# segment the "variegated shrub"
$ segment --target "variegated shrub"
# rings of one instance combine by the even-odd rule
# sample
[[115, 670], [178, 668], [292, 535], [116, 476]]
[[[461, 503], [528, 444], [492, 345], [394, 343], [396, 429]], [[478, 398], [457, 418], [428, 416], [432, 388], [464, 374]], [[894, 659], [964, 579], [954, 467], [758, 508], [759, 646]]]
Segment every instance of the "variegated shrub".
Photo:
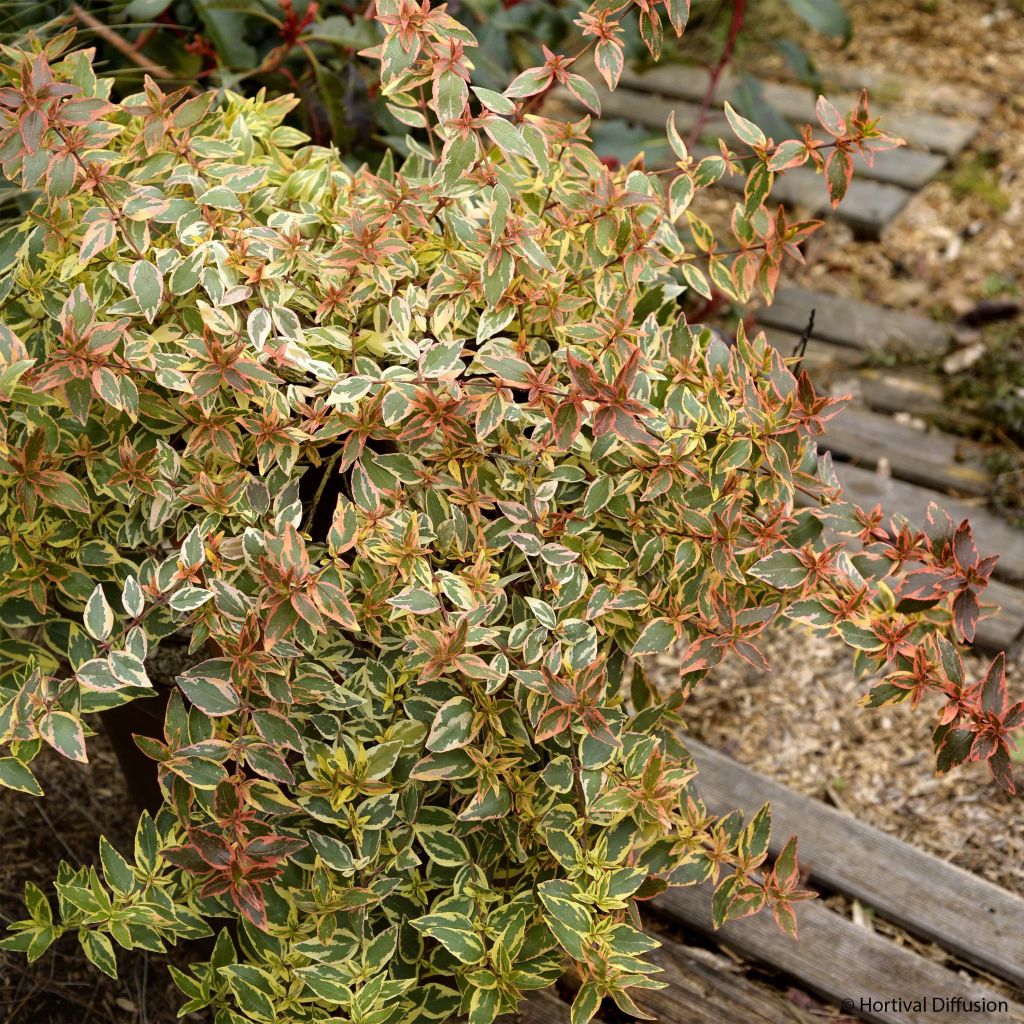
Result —
[[[490, 1021], [573, 965], [580, 980], [573, 1021], [589, 1021], [604, 996], [637, 1013], [632, 993], [658, 984], [635, 907], [668, 886], [713, 881], [718, 922], [768, 907], [792, 933], [801, 892], [794, 842], [767, 865], [770, 812], [709, 814], [679, 735], [688, 690], [727, 655], [768, 670], [754, 641], [779, 616], [843, 637], [874, 684], [868, 704], [939, 697], [938, 767], [984, 758], [1009, 786], [1008, 750], [1024, 709], [1008, 706], [1001, 658], [982, 682], [965, 681], [954, 640], [971, 639], [993, 558], [979, 559], [967, 529], [938, 516], [927, 534], [848, 505], [813, 440], [840, 403], [821, 396], [761, 336], [727, 345], [684, 321], [678, 301], [686, 290], [771, 294], [781, 263], [815, 227], [764, 207], [775, 175], [812, 160], [840, 197], [854, 151], [889, 145], [861, 105], [846, 118], [820, 103], [825, 132], [777, 144], [730, 111], [742, 149], [694, 162], [669, 124], [677, 162], [666, 176], [635, 165], [612, 172], [587, 147], [586, 125], [543, 118], [539, 101], [557, 84], [596, 107], [593, 86], [556, 53], [497, 93], [469, 86], [472, 37], [429, 0], [379, 0], [383, 89], [411, 130], [403, 160], [354, 170], [283, 123], [292, 99], [164, 95], [155, 84], [115, 105], [82, 51], [62, 57], [67, 38], [1, 57], [0, 154], [4, 174], [39, 196], [0, 247], [0, 572], [0, 782], [39, 795], [31, 763], [45, 743], [82, 762], [95, 713], [156, 696], [146, 665], [171, 633], [187, 635], [195, 661], [170, 688], [163, 735], [137, 737], [160, 779], [163, 807], [142, 817], [129, 860], [103, 840], [98, 868], [61, 867], [54, 899], [29, 885], [28, 914], [3, 943], [36, 957], [69, 932], [103, 971], [116, 972], [115, 946], [153, 950], [220, 931], [209, 957], [176, 976], [190, 1010], [209, 1006], [217, 1023]], [[656, 50], [663, 15], [681, 32], [686, 8], [625, 2], [596, 4], [578, 21], [583, 45], [611, 86], [622, 66], [619, 21], [637, 7], [645, 39]], [[750, 176], [726, 243], [687, 210], [693, 194], [739, 166]], [[644, 675], [640, 658], [683, 642], [680, 685], [666, 692]]]

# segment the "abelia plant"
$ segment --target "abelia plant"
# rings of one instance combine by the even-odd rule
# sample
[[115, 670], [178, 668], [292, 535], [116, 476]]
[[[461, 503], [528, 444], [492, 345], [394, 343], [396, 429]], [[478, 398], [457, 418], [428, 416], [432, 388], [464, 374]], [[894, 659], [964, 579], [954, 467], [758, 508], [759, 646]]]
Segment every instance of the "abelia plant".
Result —
[[[794, 839], [769, 867], [770, 812], [712, 814], [680, 735], [687, 692], [728, 655], [767, 671], [756, 637], [781, 617], [845, 639], [877, 705], [939, 696], [938, 767], [984, 758], [1009, 787], [1008, 754], [1024, 705], [1009, 705], [1000, 658], [981, 683], [966, 681], [954, 641], [971, 639], [992, 560], [977, 557], [968, 528], [936, 515], [925, 533], [846, 503], [814, 437], [839, 409], [760, 336], [726, 344], [679, 313], [686, 289], [771, 294], [782, 261], [815, 226], [765, 209], [773, 176], [829, 151], [828, 183], [841, 192], [851, 150], [889, 145], [861, 104], [847, 120], [821, 104], [830, 134], [775, 143], [732, 112], [744, 148], [694, 162], [670, 125], [678, 162], [666, 179], [634, 164], [612, 172], [587, 147], [587, 120], [565, 124], [536, 114], [537, 100], [558, 84], [594, 101], [571, 56], [550, 53], [501, 94], [470, 86], [472, 36], [429, 1], [380, 0], [382, 87], [413, 125], [406, 161], [353, 169], [282, 122], [292, 99], [166, 95], [153, 83], [119, 105], [67, 38], [2, 55], [0, 154], [4, 175], [39, 193], [25, 221], [5, 237], [0, 338], [0, 622], [0, 782], [41, 796], [31, 763], [44, 745], [83, 762], [95, 717], [134, 701], [167, 702], [163, 733], [135, 738], [157, 773], [163, 805], [142, 815], [130, 858], [102, 840], [98, 867], [61, 866], [53, 898], [28, 885], [28, 915], [2, 943], [35, 958], [69, 932], [102, 970], [115, 974], [117, 947], [152, 950], [217, 932], [210, 954], [175, 976], [190, 1011], [210, 1007], [218, 1023], [490, 1021], [573, 966], [581, 981], [572, 1019], [587, 1022], [606, 996], [636, 1015], [635, 993], [659, 985], [636, 908], [669, 886], [713, 882], [716, 922], [767, 909], [794, 935], [800, 876]], [[687, 206], [742, 158], [754, 164], [724, 245]], [[594, 6], [579, 22], [610, 85], [617, 79], [617, 24], [633, 7]], [[187, 637], [193, 660], [169, 688], [151, 683], [154, 652], [174, 634]], [[680, 686], [662, 689], [643, 671], [643, 657], [683, 643]], [[655, 49], [662, 11], [642, 3], [641, 27]], [[687, 8], [678, 0], [666, 12], [681, 32]]]

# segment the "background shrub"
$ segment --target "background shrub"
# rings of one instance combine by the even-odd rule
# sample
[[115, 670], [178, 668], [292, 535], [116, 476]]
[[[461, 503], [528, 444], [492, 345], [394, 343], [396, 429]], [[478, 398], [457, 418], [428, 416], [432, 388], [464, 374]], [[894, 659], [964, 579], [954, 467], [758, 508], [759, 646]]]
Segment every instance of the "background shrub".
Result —
[[[835, 202], [849, 183], [851, 152], [891, 146], [861, 103], [844, 118], [823, 99], [818, 116], [830, 142], [774, 141], [730, 109], [730, 123], [752, 168], [726, 243], [688, 209], [694, 194], [736, 168], [733, 150], [695, 162], [669, 123], [677, 164], [666, 178], [635, 165], [611, 172], [586, 145], [586, 121], [568, 125], [532, 113], [555, 83], [596, 108], [593, 85], [551, 50], [500, 93], [468, 82], [472, 34], [442, 10], [384, 0], [378, 9], [382, 93], [409, 126], [407, 160], [354, 169], [283, 121], [294, 100], [163, 93], [153, 81], [118, 104], [68, 37], [2, 55], [0, 158], [5, 176], [41, 194], [12, 237], [0, 286], [0, 502], [5, 525], [0, 657], [0, 782], [38, 794], [30, 763], [45, 743], [84, 762], [91, 716], [156, 696], [146, 667], [161, 639], [184, 633], [195, 659], [167, 694], [163, 735], [136, 739], [156, 767], [163, 804], [141, 817], [131, 860], [103, 840], [98, 868], [61, 867], [52, 898], [28, 885], [28, 916], [3, 943], [34, 958], [70, 931], [101, 970], [116, 972], [115, 945], [152, 950], [219, 931], [209, 956], [175, 976], [190, 1011], [212, 1005], [219, 1021], [444, 1021], [459, 1013], [485, 1024], [573, 964], [583, 977], [573, 1021], [589, 1021], [604, 996], [637, 1013], [631, 992], [657, 984], [634, 907], [667, 887], [714, 880], [716, 922], [768, 908], [794, 934], [800, 886], [795, 841], [767, 868], [770, 810], [714, 817], [703, 804], [678, 732], [687, 691], [729, 654], [768, 671], [755, 637], [781, 615], [843, 636], [878, 705], [939, 696], [938, 767], [981, 758], [1010, 786], [1007, 752], [1024, 707], [1008, 704], [1001, 656], [981, 682], [965, 680], [952, 637], [971, 640], [994, 558], [979, 558], [967, 527], [936, 513], [926, 534], [847, 504], [813, 439], [842, 403], [822, 396], [759, 336], [728, 345], [680, 317], [682, 291], [771, 294], [783, 261], [815, 227], [764, 207], [776, 175], [810, 161], [822, 167]], [[630, 9], [599, 4], [578, 18], [582, 46], [611, 86], [622, 67], [618, 22]], [[659, 693], [639, 659], [685, 642], [679, 689]], [[656, 50], [662, 12], [639, 9], [639, 31]], [[681, 1], [663, 12], [677, 32], [686, 21]]]

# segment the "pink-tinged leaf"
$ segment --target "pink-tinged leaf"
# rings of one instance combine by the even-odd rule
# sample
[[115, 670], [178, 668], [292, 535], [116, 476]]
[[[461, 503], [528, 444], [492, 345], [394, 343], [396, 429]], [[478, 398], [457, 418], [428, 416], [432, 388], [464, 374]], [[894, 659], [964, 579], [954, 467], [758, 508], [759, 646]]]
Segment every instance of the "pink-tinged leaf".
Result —
[[996, 782], [1002, 789], [1012, 794], [1016, 792], [1012, 771], [1012, 764], [1005, 749], [999, 747], [988, 760], [988, 764]]
[[242, 915], [251, 923], [262, 930], [266, 931], [268, 927], [265, 899], [259, 886], [243, 880], [233, 884], [230, 890], [233, 902]]
[[114, 242], [115, 232], [114, 221], [100, 217], [89, 224], [82, 240], [79, 253], [80, 260], [84, 265]]
[[970, 755], [975, 734], [969, 729], [940, 726], [935, 733], [937, 744], [936, 750], [937, 760], [936, 766], [939, 774], [943, 774], [966, 761]]
[[954, 556], [958, 565], [962, 568], [968, 568], [978, 565], [979, 555], [973, 536], [969, 521], [964, 520], [957, 529], [953, 539], [953, 546]]
[[325, 625], [323, 617], [311, 598], [304, 591], [293, 591], [290, 597], [292, 606], [302, 620], [312, 627], [317, 633], [325, 631]]
[[599, 72], [610, 89], [614, 90], [618, 84], [624, 67], [624, 58], [621, 46], [616, 40], [603, 40], [597, 44], [595, 52], [595, 63]]
[[819, 121], [824, 129], [836, 139], [846, 134], [846, 123], [832, 103], [825, 96], [820, 96], [817, 101], [816, 110]]
[[825, 174], [830, 199], [833, 207], [838, 206], [846, 194], [853, 175], [853, 166], [851, 157], [845, 150], [837, 148], [832, 151], [826, 163]]
[[674, 32], [677, 38], [682, 36], [688, 22], [691, 8], [691, 0], [666, 0], [665, 7]]
[[196, 828], [191, 831], [189, 835], [193, 848], [207, 866], [217, 869], [222, 869], [229, 866], [232, 858], [230, 848], [223, 838], [208, 830]]
[[542, 742], [567, 732], [571, 727], [572, 722], [570, 710], [561, 706], [550, 710], [542, 715], [535, 730], [535, 742]]
[[38, 474], [34, 482], [36, 490], [45, 502], [70, 511], [88, 514], [90, 510], [89, 500], [82, 484], [66, 472], [47, 470]]
[[952, 607], [955, 626], [962, 639], [968, 643], [972, 643], [975, 638], [977, 625], [980, 615], [980, 605], [976, 596], [973, 592], [965, 590], [957, 594]]
[[553, 73], [550, 69], [543, 67], [533, 67], [525, 70], [519, 74], [505, 90], [503, 95], [512, 98], [527, 98], [543, 91], [553, 80]]
[[788, 890], [796, 887], [799, 881], [798, 846], [798, 840], [796, 836], [791, 836], [788, 840], [776, 859], [773, 871], [775, 880], [781, 889]]
[[1024, 700], [1013, 705], [1008, 709], [1003, 718], [1003, 727], [1009, 732], [1019, 729], [1024, 726]]
[[104, 100], [95, 98], [80, 98], [67, 101], [59, 109], [59, 117], [61, 122], [65, 124], [86, 124], [97, 120], [115, 109], [113, 105]]
[[773, 916], [778, 926], [788, 935], [795, 940], [798, 939], [798, 926], [796, 916], [788, 901], [780, 900], [775, 903], [773, 907]]
[[1007, 686], [1005, 670], [1006, 659], [1005, 653], [1000, 652], [992, 661], [981, 684], [981, 705], [983, 710], [1001, 716], [1006, 712], [1007, 703]]
[[258, 837], [252, 840], [245, 846], [244, 851], [247, 856], [275, 862], [288, 858], [306, 848], [308, 844], [305, 840], [287, 836], [271, 835]]
[[786, 140], [778, 146], [769, 161], [769, 169], [774, 172], [780, 172], [803, 165], [809, 157], [809, 152], [806, 144], [798, 140]]
[[599, 116], [601, 111], [600, 101], [596, 89], [588, 80], [577, 74], [569, 74], [566, 84], [569, 91], [582, 105], [595, 114]]
[[39, 109], [30, 109], [22, 115], [19, 122], [19, 128], [25, 150], [30, 155], [35, 154], [40, 146], [47, 129], [47, 123], [44, 115]]
[[739, 115], [727, 101], [724, 106], [727, 120], [735, 135], [743, 142], [752, 147], [762, 147], [766, 144], [767, 139], [762, 130], [753, 122]]

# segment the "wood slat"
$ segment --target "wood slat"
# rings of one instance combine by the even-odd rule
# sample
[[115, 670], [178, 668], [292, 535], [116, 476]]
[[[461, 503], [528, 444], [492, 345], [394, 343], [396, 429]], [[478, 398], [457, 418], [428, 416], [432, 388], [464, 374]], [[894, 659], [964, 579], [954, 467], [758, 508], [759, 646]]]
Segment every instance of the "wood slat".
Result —
[[738, 807], [752, 813], [766, 802], [772, 803], [772, 856], [776, 855], [790, 835], [798, 834], [801, 862], [816, 885], [844, 894], [875, 908], [880, 916], [1017, 985], [1024, 987], [1024, 899], [916, 848], [815, 799], [800, 795], [687, 736], [683, 739], [699, 767], [698, 788], [711, 810], [721, 814]]
[[944, 405], [942, 384], [938, 378], [924, 371], [903, 372], [865, 367], [857, 373], [857, 383], [862, 398], [868, 406], [878, 411], [891, 413], [904, 412], [914, 416], [930, 418], [945, 416], [948, 411]]
[[712, 927], [710, 913], [712, 891], [709, 885], [671, 890], [654, 901], [655, 910], [664, 916], [713, 937], [749, 959], [769, 964], [791, 976], [810, 990], [840, 1005], [845, 998], [853, 1000], [852, 1013], [864, 1020], [884, 1024], [935, 1024], [939, 1020], [989, 1024], [1022, 1024], [1024, 1008], [1009, 1002], [1005, 1011], [937, 1015], [929, 1010], [923, 1013], [884, 1004], [897, 998], [947, 999], [1000, 1000], [993, 991], [844, 918], [814, 900], [798, 907], [800, 938], [797, 942], [784, 935], [767, 913], [730, 923], [715, 933]]
[[[857, 367], [865, 357], [864, 353], [850, 347], [838, 345], [812, 337], [809, 342], [800, 366], [813, 375], [823, 375], [835, 370]], [[793, 356], [801, 337], [799, 333], [758, 325], [758, 330], [763, 330], [768, 341], [787, 359]]]
[[[570, 1024], [570, 1004], [563, 1002], [551, 989], [532, 993], [524, 1002], [516, 1015], [502, 1015], [496, 1019], [503, 1024], [515, 1022], [519, 1024]], [[602, 1024], [598, 1018], [592, 1024]]]
[[888, 514], [899, 514], [916, 524], [924, 523], [928, 504], [935, 501], [956, 521], [966, 518], [971, 521], [975, 539], [982, 554], [1000, 554], [995, 570], [995, 577], [1010, 583], [1024, 583], [1024, 531], [1015, 528], [1000, 517], [975, 504], [897, 479], [884, 477], [877, 473], [849, 464], [836, 464], [836, 473], [851, 501], [869, 509], [879, 503]]
[[949, 327], [927, 318], [896, 310], [887, 309], [856, 300], [794, 286], [784, 286], [777, 291], [773, 303], [760, 309], [757, 314], [758, 323], [798, 333], [804, 330], [812, 308], [816, 311], [814, 337], [866, 351], [884, 351], [919, 356], [944, 354], [950, 346], [953, 334]]
[[1024, 591], [997, 580], [990, 580], [981, 600], [997, 605], [998, 610], [981, 619], [977, 628], [974, 646], [981, 651], [991, 653], [1004, 651], [1011, 656], [1017, 655], [1024, 638]]
[[664, 969], [657, 977], [668, 986], [664, 989], [637, 993], [637, 1002], [662, 1024], [812, 1024], [813, 1018], [778, 992], [750, 981], [726, 957], [698, 948], [689, 948], [663, 935], [658, 935], [664, 944], [645, 958]]
[[[833, 216], [850, 226], [859, 237], [875, 240], [880, 238], [886, 227], [904, 208], [912, 196], [911, 192], [892, 184], [854, 177], [839, 208], [834, 209], [830, 203], [822, 176], [806, 167], [790, 170], [776, 180], [771, 193], [773, 200], [785, 206], [803, 208], [812, 216], [821, 217]], [[731, 191], [743, 193], [744, 180], [736, 175], [723, 179], [722, 184]]]
[[[962, 152], [978, 132], [981, 124], [976, 117], [904, 112], [889, 110], [872, 110], [873, 114], [882, 114], [884, 128], [891, 133], [904, 138], [908, 144], [952, 158]], [[685, 99], [699, 104], [707, 89], [709, 81], [707, 70], [692, 66], [663, 64], [639, 74], [629, 71], [623, 73], [622, 84], [632, 89], [653, 92]], [[785, 118], [800, 122], [817, 123], [815, 110], [816, 98], [813, 92], [805, 87], [766, 81], [760, 81], [761, 97]], [[727, 72], [721, 79], [715, 95], [716, 101], [740, 101], [742, 82], [737, 75]], [[856, 94], [848, 93], [828, 96], [843, 114], [856, 103]]]
[[[813, 1024], [814, 1018], [787, 999], [783, 993], [749, 980], [741, 967], [723, 954], [706, 949], [686, 946], [672, 935], [652, 931], [663, 945], [644, 958], [662, 969], [655, 977], [667, 987], [653, 991], [638, 991], [634, 993], [639, 1004], [662, 1024]], [[516, 1017], [501, 1017], [498, 1021], [517, 1021], [521, 1024], [569, 1024], [571, 1006], [550, 989], [533, 994], [525, 1001]]]
[[966, 85], [961, 81], [942, 81], [914, 79], [890, 70], [882, 70], [866, 67], [836, 65], [822, 70], [827, 92], [839, 90], [854, 92], [866, 87], [871, 95], [880, 94], [885, 97], [885, 106], [905, 106], [908, 96], [913, 96], [915, 103], [919, 97], [924, 107], [937, 113], [984, 120], [992, 114], [998, 101], [994, 92]]
[[871, 469], [877, 468], [881, 460], [887, 460], [893, 474], [903, 480], [938, 489], [975, 495], [985, 495], [991, 492], [992, 480], [984, 465], [988, 450], [985, 446], [938, 431], [924, 431], [856, 405], [850, 405], [828, 422], [825, 434], [818, 439], [819, 448], [830, 451], [844, 460]]

